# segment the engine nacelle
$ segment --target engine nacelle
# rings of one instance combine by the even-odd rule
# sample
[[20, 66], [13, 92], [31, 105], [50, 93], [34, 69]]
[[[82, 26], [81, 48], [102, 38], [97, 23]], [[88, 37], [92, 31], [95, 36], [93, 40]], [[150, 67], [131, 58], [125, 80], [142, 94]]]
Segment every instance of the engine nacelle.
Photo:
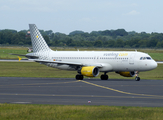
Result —
[[135, 76], [135, 72], [131, 72], [127, 71], [128, 72], [115, 72], [121, 75], [122, 76], [127, 77], [131, 77]]
[[99, 71], [98, 67], [92, 66], [84, 66], [86, 67], [82, 67], [80, 71], [81, 74], [88, 77], [94, 77], [98, 76], [99, 72]]

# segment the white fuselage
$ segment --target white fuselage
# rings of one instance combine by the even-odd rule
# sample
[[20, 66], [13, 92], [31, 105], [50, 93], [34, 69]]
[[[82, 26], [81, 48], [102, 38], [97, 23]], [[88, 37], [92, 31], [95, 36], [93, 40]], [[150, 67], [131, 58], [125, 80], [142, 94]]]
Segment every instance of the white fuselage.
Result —
[[[99, 68], [100, 72], [122, 71], [146, 71], [154, 69], [157, 67], [157, 64], [148, 54], [140, 52], [124, 51], [52, 51], [48, 52], [36, 53], [36, 55], [38, 55], [40, 59], [45, 60], [58, 61], [80, 63], [87, 66], [93, 66], [100, 65], [103, 66]], [[45, 63], [46, 65], [57, 68], [61, 69], [70, 70], [75, 70], [75, 66], [74, 68], [73, 65], [58, 64], [52, 63]]]

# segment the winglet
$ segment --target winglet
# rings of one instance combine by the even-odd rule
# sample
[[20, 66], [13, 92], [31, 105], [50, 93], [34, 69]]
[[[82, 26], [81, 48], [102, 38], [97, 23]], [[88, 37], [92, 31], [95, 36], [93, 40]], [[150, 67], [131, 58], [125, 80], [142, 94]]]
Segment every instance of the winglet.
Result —
[[21, 59], [23, 58], [21, 58], [18, 56], [19, 62]]

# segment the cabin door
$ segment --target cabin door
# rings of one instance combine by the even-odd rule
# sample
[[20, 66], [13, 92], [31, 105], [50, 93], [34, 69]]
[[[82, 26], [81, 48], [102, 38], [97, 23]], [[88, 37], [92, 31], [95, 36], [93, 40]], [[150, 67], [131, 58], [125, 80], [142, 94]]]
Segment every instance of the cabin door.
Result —
[[129, 64], [134, 64], [134, 61], [135, 53], [132, 53], [130, 56], [129, 60]]

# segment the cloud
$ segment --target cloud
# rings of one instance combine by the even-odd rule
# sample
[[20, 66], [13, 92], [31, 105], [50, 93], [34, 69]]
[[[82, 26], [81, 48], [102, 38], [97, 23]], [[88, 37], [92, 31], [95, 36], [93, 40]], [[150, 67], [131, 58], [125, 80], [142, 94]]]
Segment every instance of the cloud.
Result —
[[0, 7], [0, 11], [6, 11], [10, 10], [10, 7], [5, 5], [1, 6]]
[[129, 15], [133, 16], [141, 14], [137, 11], [135, 10], [133, 10], [125, 14], [122, 15]]

